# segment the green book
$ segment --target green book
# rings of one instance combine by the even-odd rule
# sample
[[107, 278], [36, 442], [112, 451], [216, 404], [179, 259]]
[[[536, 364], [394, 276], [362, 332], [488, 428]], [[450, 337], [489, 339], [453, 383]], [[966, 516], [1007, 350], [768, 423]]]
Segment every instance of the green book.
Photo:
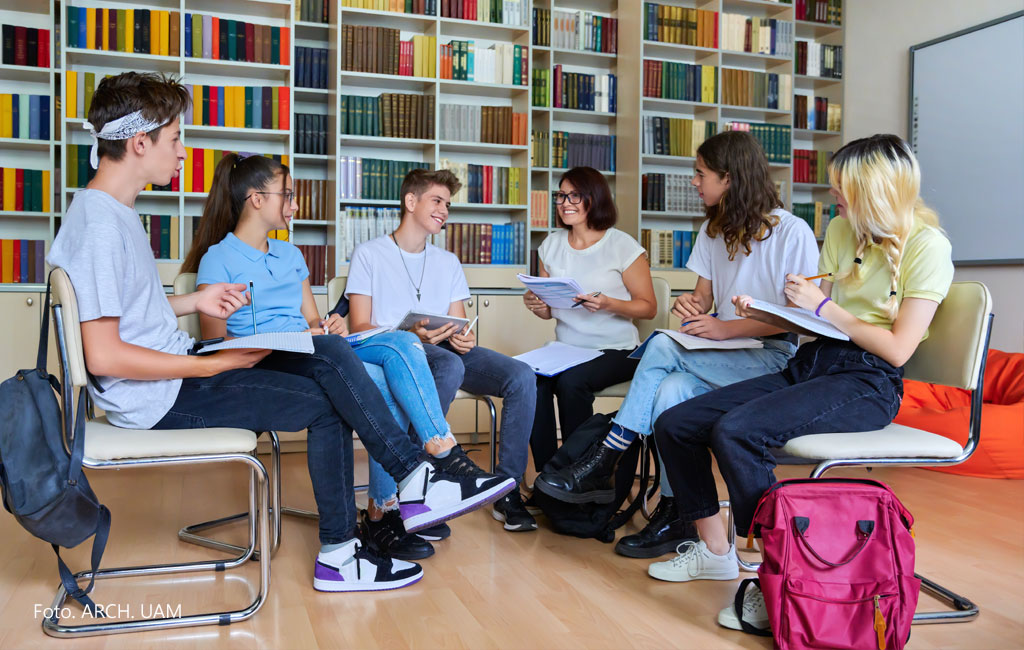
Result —
[[69, 2], [67, 6], [68, 16], [67, 20], [68, 26], [68, 46], [73, 47], [85, 47], [84, 43], [78, 43], [79, 8], [71, 6]]
[[165, 215], [160, 220], [160, 246], [159, 259], [170, 259], [170, 239], [171, 235], [170, 230], [170, 218]]
[[127, 18], [126, 10], [122, 9], [118, 9], [116, 12], [116, 49], [121, 52], [125, 52], [125, 26]]
[[78, 187], [78, 176], [77, 172], [78, 168], [77, 158], [78, 152], [78, 145], [67, 145], [65, 170], [67, 174], [66, 182], [68, 187]]
[[345, 134], [350, 134], [349, 104], [349, 99], [347, 95], [341, 95], [341, 102], [340, 114], [341, 126], [341, 132]]
[[202, 58], [203, 39], [202, 16], [197, 14], [192, 14], [192, 28], [191, 32], [192, 36], [192, 58]]
[[35, 170], [26, 169], [23, 173], [23, 210], [29, 212], [37, 210], [34, 199], [36, 193], [34, 179]]
[[[272, 114], [271, 119], [272, 128], [278, 128], [279, 123], [279, 87], [273, 86], [271, 92], [271, 110]], [[265, 88], [263, 92], [267, 92]]]
[[281, 47], [280, 34], [280, 27], [272, 26], [271, 29], [271, 64], [280, 64], [280, 51]]
[[363, 130], [364, 119], [363, 116], [363, 97], [357, 96], [352, 96], [350, 101], [352, 102], [352, 121], [353, 126], [352, 133], [354, 135], [364, 135]]
[[86, 72], [84, 76], [84, 96], [85, 102], [83, 115], [88, 115], [89, 109], [91, 105], [91, 100], [93, 95], [95, 84], [95, 73], [91, 72]]
[[248, 86], [244, 87], [245, 99], [244, 122], [245, 128], [253, 128], [253, 87]]
[[227, 60], [234, 61], [239, 61], [237, 50], [237, 21], [233, 20], [227, 20], [228, 30], [227, 42], [228, 46], [228, 53]]

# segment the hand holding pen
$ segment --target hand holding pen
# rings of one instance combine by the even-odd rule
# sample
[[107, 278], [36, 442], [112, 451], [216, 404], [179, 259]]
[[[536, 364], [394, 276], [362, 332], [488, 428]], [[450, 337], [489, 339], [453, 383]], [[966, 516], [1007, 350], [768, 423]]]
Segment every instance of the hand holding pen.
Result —
[[336, 313], [332, 313], [325, 318], [320, 320], [319, 324], [323, 331], [323, 334], [333, 334], [345, 336], [349, 334], [345, 321], [343, 317]]
[[593, 313], [607, 307], [607, 297], [602, 295], [600, 291], [589, 294], [583, 294], [577, 295], [574, 299], [574, 303], [571, 308], [582, 306], [588, 311]]

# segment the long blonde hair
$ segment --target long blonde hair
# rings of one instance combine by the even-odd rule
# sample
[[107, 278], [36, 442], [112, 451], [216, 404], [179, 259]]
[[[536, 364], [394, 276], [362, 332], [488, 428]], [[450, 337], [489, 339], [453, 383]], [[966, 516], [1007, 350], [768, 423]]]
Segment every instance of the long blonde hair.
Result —
[[[898, 311], [897, 290], [900, 278], [900, 265], [905, 246], [912, 230], [917, 222], [939, 229], [938, 215], [920, 199], [920, 169], [916, 158], [906, 142], [897, 136], [889, 134], [879, 134], [853, 141], [836, 151], [829, 163], [828, 170], [830, 184], [845, 197], [847, 206], [845, 215], [854, 231], [857, 242], [855, 259], [862, 259], [866, 248], [874, 241], [885, 255], [890, 271], [890, 295], [885, 306], [891, 319], [895, 319]], [[837, 273], [836, 281], [859, 281], [860, 264], [855, 264], [852, 269]]]

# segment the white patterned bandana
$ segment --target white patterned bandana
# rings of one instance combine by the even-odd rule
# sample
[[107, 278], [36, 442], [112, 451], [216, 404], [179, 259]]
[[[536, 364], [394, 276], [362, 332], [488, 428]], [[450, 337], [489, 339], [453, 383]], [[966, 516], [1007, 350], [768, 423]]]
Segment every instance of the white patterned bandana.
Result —
[[99, 132], [95, 130], [92, 124], [87, 121], [83, 124], [84, 129], [89, 131], [93, 139], [90, 155], [90, 163], [93, 169], [98, 169], [99, 162], [98, 153], [98, 140], [103, 139], [112, 141], [129, 139], [141, 132], [148, 133], [167, 124], [170, 120], [158, 123], [145, 118], [140, 110], [114, 120], [107, 122]]

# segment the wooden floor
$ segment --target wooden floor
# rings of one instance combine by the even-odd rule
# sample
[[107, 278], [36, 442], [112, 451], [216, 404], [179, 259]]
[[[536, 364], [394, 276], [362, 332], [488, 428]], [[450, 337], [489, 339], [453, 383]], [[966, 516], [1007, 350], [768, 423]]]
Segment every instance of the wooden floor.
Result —
[[[545, 529], [532, 533], [507, 534], [486, 510], [455, 520], [453, 538], [435, 544], [438, 553], [424, 562], [426, 577], [414, 587], [378, 594], [322, 594], [312, 590], [312, 560], [318, 547], [316, 525], [312, 520], [286, 518], [282, 546], [273, 561], [273, 584], [268, 602], [254, 618], [238, 625], [67, 640], [52, 639], [42, 633], [38, 610], [49, 605], [57, 584], [56, 562], [48, 545], [28, 535], [10, 516], [0, 514], [0, 648], [180, 647], [185, 648], [771, 648], [770, 640], [718, 628], [715, 613], [732, 598], [734, 582], [662, 583], [646, 577], [647, 560], [632, 560], [615, 555], [610, 544], [558, 536]], [[967, 624], [915, 626], [910, 648], [1024, 648], [1024, 482], [974, 479], [915, 469], [875, 471], [873, 476], [889, 483], [917, 518], [918, 570], [970, 597], [982, 607], [981, 617]], [[215, 557], [214, 552], [178, 542], [175, 533], [180, 526], [240, 509], [245, 501], [242, 471], [163, 469], [91, 473], [90, 481], [113, 513], [113, 528], [104, 566]], [[188, 614], [200, 607], [241, 607], [252, 598], [243, 577], [255, 578], [255, 562], [244, 569], [218, 574], [186, 574], [171, 578], [99, 583], [94, 595], [97, 602], [129, 608], [132, 616], [146, 615], [154, 605]], [[307, 508], [312, 502], [304, 454], [285, 455], [285, 502]], [[79, 548], [65, 554], [75, 569], [85, 567], [88, 548]], [[806, 467], [781, 468], [780, 476], [806, 475]], [[226, 538], [239, 538], [242, 530], [227, 530]]]

